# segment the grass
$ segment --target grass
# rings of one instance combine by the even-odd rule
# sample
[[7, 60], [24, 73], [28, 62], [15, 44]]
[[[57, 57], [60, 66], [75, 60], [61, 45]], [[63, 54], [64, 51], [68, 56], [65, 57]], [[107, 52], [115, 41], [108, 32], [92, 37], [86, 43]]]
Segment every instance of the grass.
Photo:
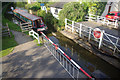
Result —
[[[15, 46], [17, 46], [18, 45], [14, 38], [14, 36], [10, 31], [11, 37], [7, 36], [6, 37], [2, 37], [2, 51], [0, 51], [0, 57], [6, 56], [7, 55], [13, 51]], [[5, 27], [7, 22], [8, 24], [9, 29], [10, 27], [10, 30], [21, 31], [21, 28], [15, 24], [4, 17], [5, 15], [5, 11], [6, 13], [7, 7], [10, 5], [9, 4], [5, 5], [3, 10], [2, 11], [2, 23]]]
[[14, 39], [14, 34], [13, 36], [11, 32], [11, 37], [7, 36], [6, 37], [2, 37], [2, 51], [0, 51], [0, 57], [2, 57], [7, 55], [11, 52], [13, 51], [14, 47], [18, 45], [16, 41]]
[[8, 28], [9, 26], [10, 30], [20, 31], [21, 33], [21, 30], [20, 25], [19, 27], [16, 23], [15, 25], [12, 21], [10, 21], [3, 16], [2, 19], [2, 23], [5, 27], [7, 22], [8, 24]]
[[40, 40], [40, 44], [38, 44], [38, 41], [39, 40], [35, 39], [34, 42], [37, 43], [37, 46], [43, 46], [44, 43], [42, 42], [41, 38], [39, 38]]

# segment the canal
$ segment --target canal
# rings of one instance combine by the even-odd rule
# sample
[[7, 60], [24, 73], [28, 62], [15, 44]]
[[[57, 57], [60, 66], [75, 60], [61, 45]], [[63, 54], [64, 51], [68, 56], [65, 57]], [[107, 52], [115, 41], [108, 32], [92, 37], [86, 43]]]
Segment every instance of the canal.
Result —
[[[59, 45], [60, 48], [68, 55], [74, 60], [87, 72], [98, 78], [119, 78], [120, 72], [120, 70], [119, 70], [111, 65], [100, 58], [96, 56], [84, 48], [78, 45], [78, 44], [71, 40], [66, 37], [59, 32], [55, 32], [56, 36], [54, 36], [51, 34], [49, 34], [49, 38], [54, 42]], [[12, 11], [10, 9], [10, 7], [7, 12], [5, 14], [6, 16], [5, 17], [12, 21], [12, 18], [14, 18], [14, 16], [8, 12]]]

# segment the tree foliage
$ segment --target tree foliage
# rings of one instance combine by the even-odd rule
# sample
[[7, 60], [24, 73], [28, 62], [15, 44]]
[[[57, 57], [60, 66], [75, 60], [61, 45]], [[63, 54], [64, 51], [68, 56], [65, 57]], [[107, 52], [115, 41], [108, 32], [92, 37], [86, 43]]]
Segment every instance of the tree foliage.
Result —
[[37, 10], [41, 9], [40, 3], [36, 2], [31, 4], [27, 4], [26, 3], [25, 8], [30, 9], [37, 11]]
[[106, 2], [88, 2], [89, 9], [88, 13], [95, 14], [95, 15], [99, 15], [100, 16], [103, 12], [105, 8], [106, 4]]
[[64, 19], [67, 18], [71, 20], [77, 21], [77, 22], [85, 20], [84, 19], [85, 14], [86, 15], [88, 9], [88, 5], [85, 3], [80, 4], [79, 2], [73, 2], [65, 4], [63, 10], [60, 11], [59, 16], [60, 21], [64, 22]]

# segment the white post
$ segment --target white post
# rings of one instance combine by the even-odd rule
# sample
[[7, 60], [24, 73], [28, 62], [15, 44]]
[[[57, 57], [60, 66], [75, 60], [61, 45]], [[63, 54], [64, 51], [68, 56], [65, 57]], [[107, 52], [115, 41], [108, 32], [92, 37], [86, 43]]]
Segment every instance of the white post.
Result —
[[117, 28], [117, 24], [118, 20], [116, 18], [115, 24], [115, 28]]
[[109, 25], [109, 21], [108, 19], [107, 26]]
[[80, 38], [81, 37], [82, 25], [83, 24], [80, 24], [79, 33]]
[[99, 16], [97, 16], [97, 22], [99, 22]]
[[113, 54], [114, 53], [115, 53], [117, 46], [119, 39], [120, 38], [117, 38], [114, 50]]
[[107, 23], [106, 22], [106, 18], [104, 16], [104, 20], [103, 24]]
[[91, 14], [89, 14], [89, 22], [91, 19]]
[[91, 32], [91, 28], [90, 26], [89, 35], [88, 39], [90, 42]]
[[103, 35], [105, 31], [103, 29], [101, 32], [101, 35], [99, 43], [99, 47], [98, 47], [100, 50], [102, 42], [103, 38]]
[[38, 33], [37, 37], [38, 35], [38, 44], [40, 44], [39, 35]]
[[74, 31], [74, 21], [72, 21], [72, 34]]
[[67, 18], [65, 18], [65, 31], [67, 28]]

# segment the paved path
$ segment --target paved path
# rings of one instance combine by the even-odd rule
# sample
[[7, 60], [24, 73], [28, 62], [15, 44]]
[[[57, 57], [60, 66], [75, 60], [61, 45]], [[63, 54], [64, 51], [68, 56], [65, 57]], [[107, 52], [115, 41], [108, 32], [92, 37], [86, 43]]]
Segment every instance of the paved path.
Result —
[[46, 48], [47, 47], [41, 46], [41, 47], [36, 45], [34, 41], [33, 42], [31, 38], [26, 35], [20, 32], [12, 31], [12, 32], [15, 36], [15, 40], [21, 45], [16, 46], [13, 51], [13, 52], [9, 54], [9, 55], [2, 58], [2, 64], [0, 62], [0, 65], [2, 65], [3, 75], [1, 76], [4, 78], [72, 78], [69, 75], [63, 68], [54, 58], [49, 52]]

